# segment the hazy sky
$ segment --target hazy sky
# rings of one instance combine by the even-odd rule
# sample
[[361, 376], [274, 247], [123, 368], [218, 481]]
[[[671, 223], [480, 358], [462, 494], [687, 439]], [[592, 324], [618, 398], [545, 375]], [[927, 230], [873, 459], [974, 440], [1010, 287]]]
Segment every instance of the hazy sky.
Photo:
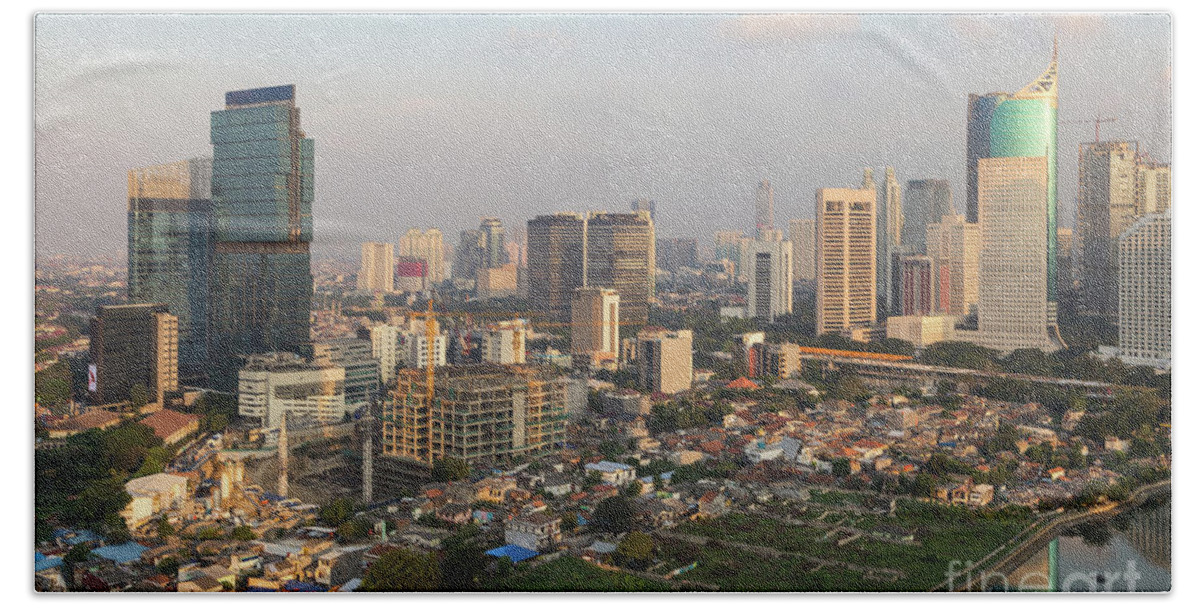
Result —
[[394, 241], [410, 226], [439, 226], [457, 245], [457, 231], [476, 226], [481, 215], [497, 215], [511, 231], [536, 214], [562, 210], [625, 209], [638, 196], [656, 199], [659, 236], [698, 236], [706, 246], [717, 228], [753, 228], [754, 188], [766, 177], [775, 185], [776, 221], [811, 216], [816, 187], [858, 185], [864, 166], [894, 165], [899, 179], [949, 178], [958, 209], [964, 209], [966, 94], [1019, 90], [1047, 67], [1055, 30], [1060, 34], [1059, 222], [1074, 224], [1077, 144], [1094, 138], [1093, 125], [1065, 122], [1112, 116], [1119, 121], [1100, 126], [1102, 139], [1138, 139], [1155, 159], [1171, 161], [1171, 21], [1166, 15], [973, 16], [957, 15], [383, 15], [149, 15], [38, 16], [35, 35], [36, 241], [38, 254], [98, 252], [124, 256], [126, 237], [126, 170], [210, 154], [208, 113], [221, 108], [226, 90], [295, 83], [303, 130], [316, 141], [315, 255], [356, 255], [362, 240]]

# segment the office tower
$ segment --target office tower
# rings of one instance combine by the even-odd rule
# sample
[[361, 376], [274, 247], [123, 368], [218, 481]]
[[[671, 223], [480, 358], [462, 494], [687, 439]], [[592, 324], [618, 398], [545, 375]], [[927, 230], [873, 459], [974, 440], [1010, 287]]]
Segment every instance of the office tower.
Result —
[[791, 343], [765, 345], [762, 349], [762, 357], [761, 372], [757, 375], [766, 376], [780, 380], [800, 376], [802, 369], [802, 364], [799, 345]]
[[939, 313], [959, 316], [969, 314], [975, 310], [979, 299], [979, 273], [980, 233], [978, 224], [966, 222], [965, 217], [957, 214], [949, 214], [927, 227], [926, 250], [932, 264], [934, 291], [934, 310]]
[[982, 96], [970, 94], [968, 102], [967, 181], [967, 222], [979, 222], [978, 199], [980, 195], [978, 161], [983, 158], [1019, 157], [1046, 157], [1048, 170], [1047, 190], [1043, 197], [1046, 217], [1047, 302], [1056, 302], [1057, 220], [1057, 40], [1051, 62], [1039, 77], [1016, 93], [991, 93]]
[[654, 225], [647, 211], [626, 214], [591, 212], [587, 221], [586, 279], [584, 285], [616, 289], [620, 295], [623, 318], [634, 323], [647, 323], [650, 299], [654, 298], [655, 286], [655, 242]]
[[652, 220], [656, 220], [656, 203], [655, 201], [643, 198], [640, 198], [631, 202], [631, 211], [636, 212], [641, 211], [645, 211], [649, 213]]
[[795, 280], [803, 280], [810, 281], [815, 279], [816, 255], [816, 221], [809, 219], [797, 219], [789, 221], [789, 240], [792, 244], [793, 254], [793, 276]]
[[669, 330], [659, 327], [649, 327], [638, 332], [637, 339], [637, 349], [636, 360], [641, 386], [646, 392], [672, 394], [691, 388], [693, 373], [692, 346], [694, 333], [690, 330]]
[[1171, 276], [1172, 263], [1171, 238], [1171, 217], [1169, 212], [1143, 215], [1119, 237], [1119, 311], [1118, 318], [1119, 336], [1118, 347], [1121, 358], [1127, 363], [1135, 365], [1147, 365], [1170, 370], [1172, 357]]
[[[399, 326], [400, 350], [398, 358], [402, 367], [406, 368], [425, 369], [428, 363], [428, 357], [430, 350], [427, 338], [425, 321], [417, 318], [411, 318]], [[433, 346], [434, 367], [447, 365], [447, 337], [440, 329], [440, 325], [435, 321], [434, 331], [435, 335]]]
[[312, 364], [323, 367], [340, 367], [344, 369], [344, 387], [345, 403], [349, 411], [370, 403], [380, 394], [381, 363], [373, 355], [373, 345], [371, 340], [351, 338], [340, 338], [315, 341], [310, 345]]
[[901, 239], [901, 245], [905, 253], [926, 254], [926, 229], [929, 224], [939, 222], [944, 216], [954, 214], [951, 190], [947, 181], [942, 179], [924, 179], [922, 180], [910, 180], [907, 185], [903, 200], [904, 208], [904, 223]]
[[1079, 149], [1079, 183], [1076, 226], [1079, 231], [1079, 268], [1081, 283], [1081, 301], [1085, 308], [1115, 319], [1118, 304], [1117, 281], [1117, 238], [1133, 223], [1137, 216], [1135, 189], [1137, 170], [1137, 146], [1133, 142], [1112, 141], [1080, 144]]
[[700, 267], [697, 252], [697, 240], [693, 238], [665, 238], [661, 237], [656, 239], [656, 264], [657, 268], [671, 272], [675, 272], [684, 267], [696, 268]]
[[760, 182], [757, 188], [755, 198], [755, 221], [757, 234], [765, 230], [769, 230], [774, 229], [774, 210], [773, 189], [769, 181], [765, 179]]
[[481, 218], [480, 231], [482, 233], [483, 263], [487, 268], [497, 268], [510, 262], [509, 255], [506, 245], [505, 231], [499, 219], [491, 217], [487, 218]]
[[1057, 293], [1062, 294], [1069, 293], [1075, 289], [1075, 266], [1073, 262], [1074, 250], [1074, 233], [1072, 228], [1060, 226], [1057, 230], [1057, 240], [1058, 250], [1057, 254], [1058, 276]]
[[153, 409], [162, 409], [166, 394], [178, 390], [178, 318], [168, 312], [168, 305], [160, 303], [99, 306], [96, 316], [91, 320], [90, 353], [92, 363], [95, 367], [96, 385], [91, 401], [95, 406], [130, 401], [132, 388], [139, 385], [144, 389], [148, 404]]
[[793, 288], [792, 243], [788, 241], [756, 241], [748, 241], [750, 275], [747, 302], [747, 317], [762, 319], [773, 323], [778, 316], [788, 315], [793, 312]]
[[391, 293], [394, 289], [394, 274], [393, 269], [395, 261], [394, 247], [391, 243], [373, 242], [367, 242], [362, 244], [360, 268], [357, 277], [357, 287], [358, 291]]
[[528, 321], [523, 319], [513, 319], [487, 324], [484, 329], [481, 340], [482, 362], [509, 365], [524, 365], [526, 361], [526, 338], [529, 326]]
[[575, 213], [559, 213], [539, 216], [527, 222], [529, 299], [532, 308], [558, 322], [565, 322], [570, 319], [571, 297], [575, 289], [585, 285], [586, 235], [586, 222], [583, 216]]
[[1167, 211], [1171, 205], [1171, 164], [1160, 163], [1139, 157], [1136, 169], [1135, 190], [1135, 196], [1136, 212], [1139, 216], [1150, 213], [1161, 213]]
[[289, 425], [293, 427], [304, 423], [326, 425], [341, 423], [348, 411], [345, 398], [345, 370], [338, 366], [320, 366], [307, 362], [296, 353], [265, 353], [249, 356], [238, 374], [238, 414], [242, 417], [259, 419], [262, 428], [279, 428], [286, 414]]
[[435, 408], [427, 404], [426, 375], [420, 370], [401, 371], [394, 399], [384, 405], [381, 438], [382, 455], [430, 464], [436, 459], [452, 457], [464, 460], [471, 466], [499, 464], [514, 458], [535, 457], [563, 447], [565, 441], [567, 380], [531, 367], [482, 365], [439, 368], [436, 373], [434, 387]]
[[485, 235], [482, 230], [465, 230], [460, 232], [460, 240], [459, 245], [455, 251], [452, 269], [453, 277], [457, 280], [465, 280], [474, 281], [479, 269], [487, 267], [487, 253], [485, 239]]
[[128, 272], [129, 302], [134, 303], [165, 303], [179, 322], [179, 372], [186, 378], [204, 377], [209, 353], [208, 310], [209, 277], [212, 253], [211, 158], [196, 158], [179, 162], [133, 170], [128, 172]]
[[211, 141], [213, 145], [212, 194], [215, 234], [211, 288], [211, 329], [221, 368], [219, 381], [223, 386], [234, 378], [235, 356], [293, 348], [310, 340], [309, 320], [313, 290], [309, 251], [312, 235], [312, 206], [314, 194], [314, 143], [300, 128], [300, 111], [295, 105], [294, 85], [227, 92], [225, 109], [211, 113]]
[[445, 252], [443, 240], [443, 233], [435, 227], [423, 232], [417, 228], [411, 228], [400, 238], [398, 255], [402, 257], [417, 258], [424, 260], [428, 269], [427, 276], [431, 285], [438, 285], [446, 279], [445, 262]]
[[922, 255], [903, 255], [901, 261], [900, 312], [902, 316], [925, 316], [930, 314], [934, 311], [933, 304], [934, 294], [933, 265], [930, 257]]
[[516, 294], [518, 286], [518, 270], [516, 264], [507, 263], [497, 267], [480, 268], [477, 272], [475, 292], [478, 297], [499, 297]]
[[1052, 310], [1048, 304], [1045, 278], [1047, 271], [1045, 229], [1048, 216], [1045, 212], [1046, 181], [1049, 173], [1047, 157], [998, 157], [980, 159], [978, 165], [980, 248], [978, 331], [960, 332], [964, 339], [1007, 353], [1019, 348], [1036, 348], [1048, 351], [1062, 348]]
[[816, 335], [868, 326], [876, 322], [876, 242], [875, 193], [872, 189], [822, 188], [816, 193], [817, 232], [817, 264]]
[[426, 291], [431, 287], [428, 259], [419, 257], [401, 255], [396, 262], [394, 287], [395, 291], [406, 293], [414, 293]]
[[[901, 206], [900, 187], [892, 167], [886, 167], [883, 191], [877, 191], [876, 239], [877, 294], [884, 294], [887, 299], [885, 306], [888, 311], [896, 307], [896, 303], [891, 300], [892, 292], [892, 274], [890, 264], [893, 254], [901, 252], [904, 223], [904, 211]], [[864, 171], [864, 187], [876, 187], [869, 168]]]
[[740, 276], [740, 244], [744, 237], [742, 231], [738, 230], [722, 230], [715, 233], [714, 238], [715, 244], [714, 259], [718, 261], [725, 260], [731, 261], [734, 265], [734, 276]]
[[604, 362], [615, 362], [620, 352], [620, 296], [615, 289], [593, 287], [582, 287], [574, 290], [571, 305], [571, 353], [573, 358], [586, 359], [594, 366]]
[[397, 372], [403, 362], [402, 352], [403, 344], [402, 327], [388, 323], [372, 326], [369, 330], [371, 346], [371, 356], [379, 362], [380, 380], [383, 386], [388, 387], [392, 386], [396, 378]]

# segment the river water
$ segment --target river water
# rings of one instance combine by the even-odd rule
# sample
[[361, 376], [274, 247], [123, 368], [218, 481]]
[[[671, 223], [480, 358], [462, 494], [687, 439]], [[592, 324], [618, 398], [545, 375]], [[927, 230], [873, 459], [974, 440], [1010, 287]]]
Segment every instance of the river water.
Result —
[[1055, 590], [1081, 592], [1165, 592], [1171, 589], [1171, 510], [1169, 494], [1151, 500], [1130, 511], [1109, 519], [1096, 521], [1066, 530], [1049, 545], [1041, 558], [1056, 581]]

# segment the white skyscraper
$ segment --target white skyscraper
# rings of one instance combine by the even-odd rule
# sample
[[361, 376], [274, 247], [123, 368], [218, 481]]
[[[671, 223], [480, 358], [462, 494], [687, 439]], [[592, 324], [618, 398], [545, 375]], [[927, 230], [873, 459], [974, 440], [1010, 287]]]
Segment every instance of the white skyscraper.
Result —
[[777, 316], [791, 314], [793, 310], [793, 272], [792, 257], [793, 249], [791, 241], [756, 241], [747, 242], [748, 281], [749, 289], [747, 300], [747, 316], [766, 320], [773, 323]]
[[528, 322], [523, 319], [514, 319], [488, 324], [485, 328], [481, 339], [482, 357], [483, 362], [511, 365], [523, 365], [526, 361], [526, 337], [528, 329]]
[[620, 296], [616, 290], [596, 287], [582, 287], [574, 289], [571, 302], [571, 352], [573, 357], [586, 358], [593, 366], [604, 362], [615, 362], [620, 352]]
[[419, 258], [425, 260], [427, 265], [427, 278], [431, 284], [436, 285], [445, 280], [445, 256], [442, 232], [435, 227], [423, 232], [419, 229], [413, 228], [399, 239], [399, 256], [404, 257]]
[[1118, 248], [1119, 270], [1118, 284], [1119, 302], [1118, 324], [1119, 328], [1119, 355], [1126, 363], [1170, 369], [1172, 353], [1171, 280], [1172, 261], [1171, 254], [1171, 215], [1167, 212], [1142, 216], [1120, 236]]

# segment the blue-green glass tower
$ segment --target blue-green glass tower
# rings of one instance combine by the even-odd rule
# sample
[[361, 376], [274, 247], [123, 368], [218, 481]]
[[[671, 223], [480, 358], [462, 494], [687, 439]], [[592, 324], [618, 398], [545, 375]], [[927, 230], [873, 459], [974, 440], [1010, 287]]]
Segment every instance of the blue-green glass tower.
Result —
[[277, 350], [293, 350], [309, 340], [309, 319], [313, 286], [308, 248], [312, 238], [312, 205], [314, 194], [314, 142], [301, 131], [294, 84], [226, 93], [225, 109], [211, 113], [211, 141], [213, 145], [212, 191], [214, 230], [211, 319], [218, 377], [216, 383], [227, 385], [236, 382], [237, 356]]
[[1012, 157], [1046, 157], [1048, 175], [1046, 201], [1047, 224], [1047, 300], [1056, 302], [1057, 245], [1057, 43], [1053, 58], [1048, 68], [1035, 80], [1016, 93], [990, 93], [986, 95], [970, 95], [968, 113], [967, 222], [978, 222], [977, 160], [981, 158]]

